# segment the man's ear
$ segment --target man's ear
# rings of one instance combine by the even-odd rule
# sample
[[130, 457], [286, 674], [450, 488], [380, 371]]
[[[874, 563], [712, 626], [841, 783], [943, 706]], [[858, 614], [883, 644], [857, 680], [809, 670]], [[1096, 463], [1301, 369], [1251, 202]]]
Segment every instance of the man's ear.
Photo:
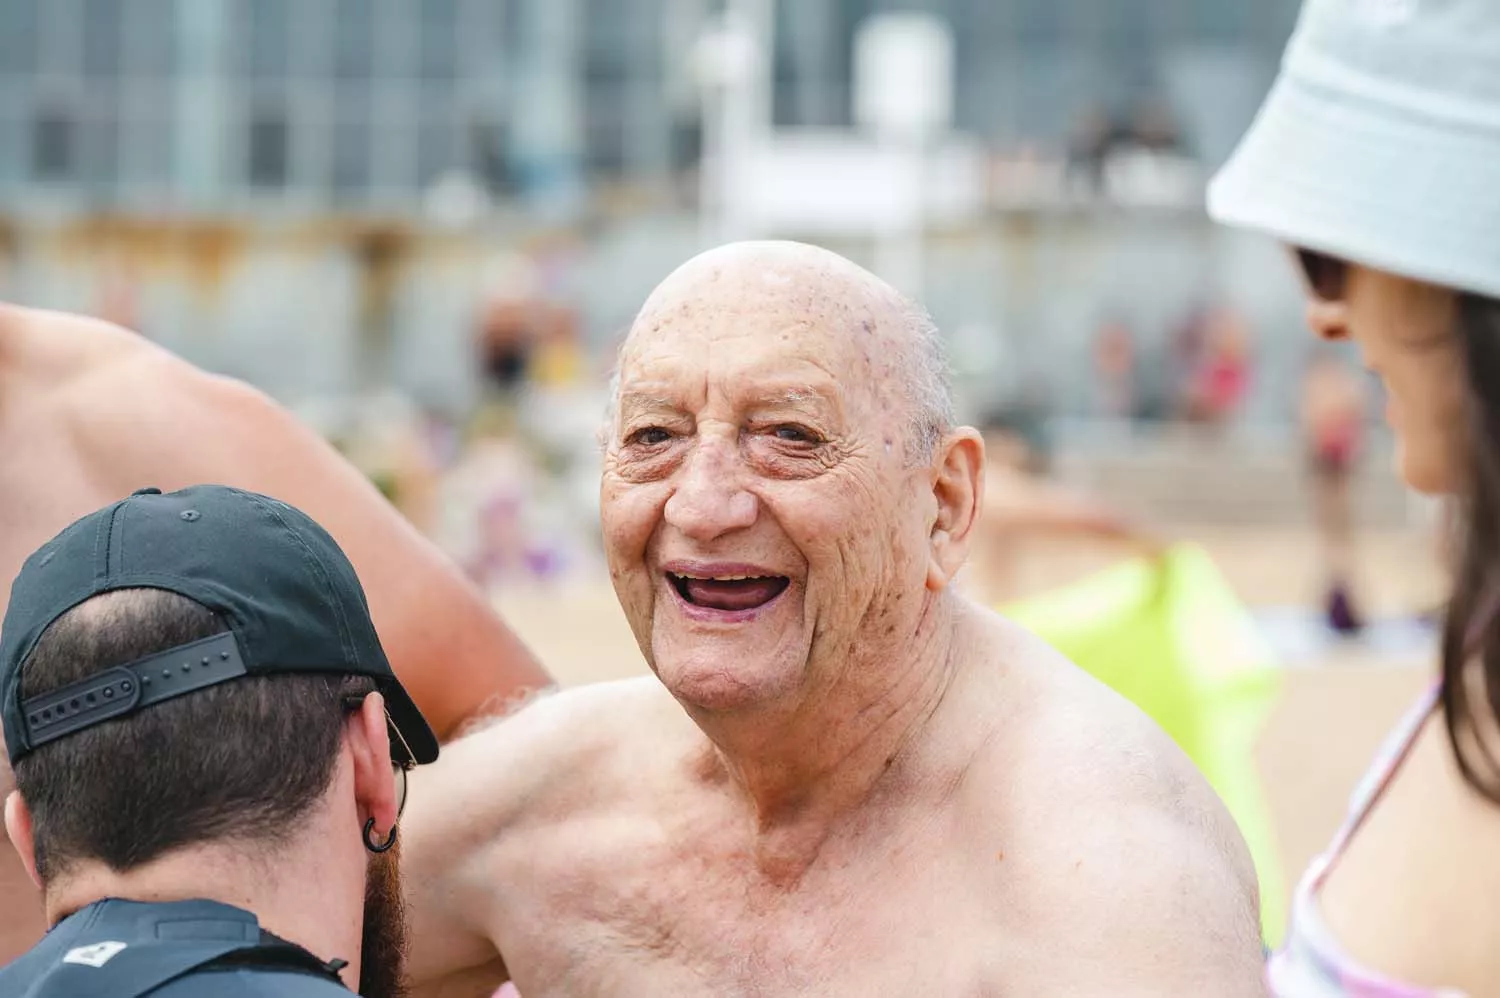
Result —
[[12, 791], [6, 798], [4, 810], [4, 822], [7, 834], [30, 878], [40, 890], [44, 886], [37, 870], [35, 854], [35, 842], [32, 818], [29, 808], [18, 791]]
[[380, 693], [371, 693], [364, 698], [358, 711], [351, 714], [346, 723], [346, 734], [352, 756], [355, 794], [359, 817], [362, 827], [373, 818], [375, 823], [371, 836], [375, 841], [385, 841], [398, 820], [397, 796], [384, 701]]
[[936, 503], [936, 514], [930, 533], [930, 555], [927, 579], [927, 587], [935, 592], [947, 586], [965, 562], [974, 539], [974, 530], [983, 503], [984, 487], [984, 445], [979, 432], [964, 426], [948, 434], [940, 444], [933, 468], [933, 492]]

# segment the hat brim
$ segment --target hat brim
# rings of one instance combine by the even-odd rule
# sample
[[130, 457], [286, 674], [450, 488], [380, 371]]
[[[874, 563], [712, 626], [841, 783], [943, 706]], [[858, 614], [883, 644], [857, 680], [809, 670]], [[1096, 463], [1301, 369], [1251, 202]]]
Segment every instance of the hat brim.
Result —
[[1233, 156], [1208, 187], [1208, 210], [1216, 221], [1265, 233], [1288, 243], [1329, 253], [1370, 267], [1445, 286], [1500, 298], [1500, 132], [1440, 119], [1341, 93], [1283, 73]]
[[376, 682], [384, 698], [390, 722], [397, 730], [392, 732], [391, 747], [393, 761], [404, 764], [425, 765], [436, 761], [439, 755], [439, 743], [425, 718], [400, 683], [393, 678], [381, 677]]

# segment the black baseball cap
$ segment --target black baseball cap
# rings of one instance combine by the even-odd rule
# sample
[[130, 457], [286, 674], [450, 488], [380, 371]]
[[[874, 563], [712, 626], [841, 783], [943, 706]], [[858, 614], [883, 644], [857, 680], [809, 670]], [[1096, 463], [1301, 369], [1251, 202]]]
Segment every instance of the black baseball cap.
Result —
[[[403, 765], [432, 763], [438, 756], [438, 740], [390, 667], [370, 617], [365, 594], [351, 564], [331, 536], [305, 513], [267, 496], [218, 485], [201, 485], [168, 494], [147, 488], [75, 522], [28, 558], [12, 586], [10, 602], [0, 633], [0, 708], [11, 763], [43, 744], [186, 693], [245, 676], [291, 673], [370, 676], [384, 697], [392, 726], [392, 760]], [[90, 597], [132, 587], [166, 590], [196, 601], [220, 616], [229, 631], [99, 673], [59, 690], [22, 702], [21, 671], [38, 640], [54, 621]]]

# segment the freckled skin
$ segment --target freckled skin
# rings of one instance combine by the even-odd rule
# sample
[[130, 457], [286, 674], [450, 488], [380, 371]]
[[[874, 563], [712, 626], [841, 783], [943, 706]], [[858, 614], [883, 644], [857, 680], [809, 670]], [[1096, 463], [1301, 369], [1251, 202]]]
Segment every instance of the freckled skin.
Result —
[[[562, 692], [461, 743], [414, 777], [404, 835], [417, 995], [439, 995], [460, 978], [492, 987], [508, 972], [524, 996], [743, 995], [1261, 995], [1254, 871], [1227, 814], [1185, 757], [1137, 711], [1013, 625], [960, 599], [947, 585], [965, 558], [983, 495], [983, 447], [970, 429], [953, 429], [930, 456], [911, 453], [901, 371], [906, 346], [902, 301], [876, 278], [834, 255], [798, 244], [756, 243], [720, 248], [679, 268], [648, 299], [621, 353], [620, 390], [601, 473], [601, 521], [614, 589], [655, 677]], [[705, 622], [686, 611], [663, 566], [681, 559], [750, 565], [788, 580], [783, 594], [741, 623]]]
[[[922, 552], [935, 510], [923, 502], [925, 469], [909, 469], [903, 452], [877, 444], [897, 433], [896, 385], [889, 366], [874, 380], [857, 375], [874, 350], [893, 355], [900, 331], [866, 316], [852, 326], [845, 312], [893, 311], [894, 296], [834, 258], [787, 275], [765, 264], [726, 274], [724, 267], [683, 268], [653, 295], [621, 357], [621, 423], [607, 448], [601, 494], [606, 547], [617, 592], [644, 654], [668, 688], [690, 703], [724, 707], [726, 697], [755, 696], [754, 682], [766, 682], [766, 694], [814, 679], [819, 663], [885, 656], [889, 649], [851, 645], [860, 620], [901, 613], [910, 634], [922, 609], [903, 595], [921, 589], [926, 567]], [[657, 565], [681, 557], [750, 562], [791, 578], [786, 621], [732, 636], [704, 635], [673, 613], [657, 613], [667, 594]], [[761, 668], [724, 670], [726, 655]], [[892, 536], [915, 539], [910, 550], [889, 543]], [[808, 396], [788, 402], [776, 400], [777, 393]]]

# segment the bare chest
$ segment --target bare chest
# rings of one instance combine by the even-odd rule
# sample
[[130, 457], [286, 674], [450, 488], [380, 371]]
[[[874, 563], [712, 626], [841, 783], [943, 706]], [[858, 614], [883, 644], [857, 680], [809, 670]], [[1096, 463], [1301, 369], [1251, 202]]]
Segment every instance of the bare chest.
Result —
[[960, 857], [922, 837], [902, 843], [871, 844], [862, 852], [831, 856], [793, 883], [768, 883], [747, 855], [712, 847], [694, 851], [669, 842], [632, 841], [630, 847], [592, 858], [578, 854], [533, 881], [544, 888], [536, 897], [505, 912], [499, 931], [508, 965], [527, 998], [556, 996], [693, 994], [726, 996], [801, 995], [943, 994], [957, 997], [1002, 994], [996, 969], [1001, 962], [993, 925]]

